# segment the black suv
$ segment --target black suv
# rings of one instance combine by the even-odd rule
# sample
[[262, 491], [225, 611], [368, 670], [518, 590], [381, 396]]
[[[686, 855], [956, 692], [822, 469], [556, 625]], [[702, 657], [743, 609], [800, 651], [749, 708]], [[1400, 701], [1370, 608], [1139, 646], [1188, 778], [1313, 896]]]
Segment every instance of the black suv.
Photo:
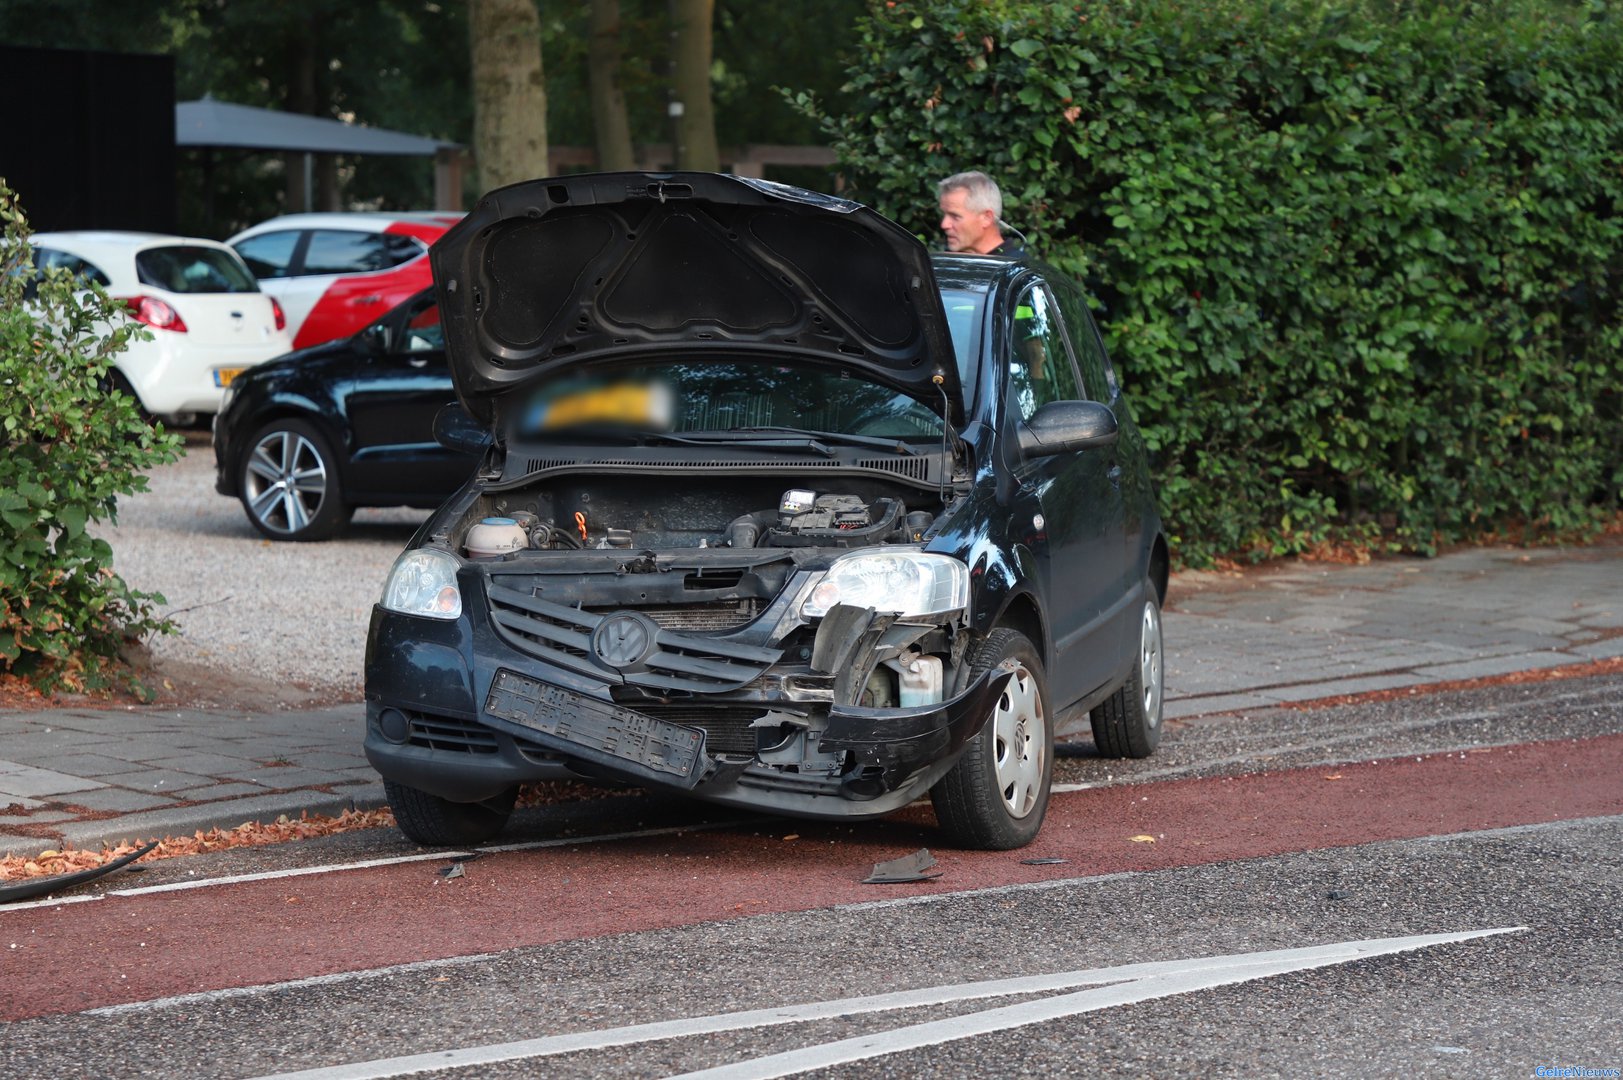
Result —
[[493, 192], [430, 253], [459, 407], [441, 415], [441, 441], [484, 448], [478, 472], [425, 524], [392, 569], [371, 623], [366, 662], [367, 748], [406, 835], [428, 845], [477, 843], [503, 828], [521, 783], [585, 776], [670, 790], [721, 803], [822, 819], [886, 814], [929, 792], [948, 841], [975, 848], [1017, 848], [1035, 837], [1047, 809], [1054, 739], [1087, 716], [1102, 754], [1147, 756], [1159, 743], [1162, 683], [1160, 608], [1169, 565], [1144, 449], [1079, 289], [1048, 266], [988, 256], [931, 256], [912, 234], [862, 205], [761, 180], [682, 173], [584, 175], [532, 181]]

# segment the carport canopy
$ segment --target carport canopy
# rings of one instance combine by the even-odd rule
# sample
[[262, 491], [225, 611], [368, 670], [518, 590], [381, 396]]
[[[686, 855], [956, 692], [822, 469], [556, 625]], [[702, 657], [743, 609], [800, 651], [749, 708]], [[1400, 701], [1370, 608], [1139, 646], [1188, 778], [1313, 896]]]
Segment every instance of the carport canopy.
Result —
[[176, 104], [176, 144], [183, 147], [220, 147], [293, 152], [370, 155], [434, 156], [441, 150], [457, 150], [458, 144], [382, 129], [344, 123], [337, 120], [223, 102], [207, 96], [201, 100]]
[[427, 156], [435, 158], [435, 204], [438, 209], [461, 210], [463, 152], [460, 144], [325, 118], [218, 101], [206, 94], [202, 100], [176, 103], [176, 146], [207, 150], [218, 149], [304, 153], [305, 209], [310, 210], [312, 193], [311, 164], [313, 154]]

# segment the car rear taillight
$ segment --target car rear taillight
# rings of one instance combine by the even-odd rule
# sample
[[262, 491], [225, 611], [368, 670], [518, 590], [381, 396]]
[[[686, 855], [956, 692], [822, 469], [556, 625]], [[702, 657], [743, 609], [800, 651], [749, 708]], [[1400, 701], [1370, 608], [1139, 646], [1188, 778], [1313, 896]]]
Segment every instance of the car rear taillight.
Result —
[[272, 297], [270, 301], [273, 311], [275, 329], [279, 331], [286, 329], [286, 318], [285, 313], [282, 307], [276, 299]]
[[187, 327], [177, 311], [168, 303], [158, 298], [147, 296], [138, 296], [124, 300], [135, 320], [152, 327], [179, 333], [187, 332]]

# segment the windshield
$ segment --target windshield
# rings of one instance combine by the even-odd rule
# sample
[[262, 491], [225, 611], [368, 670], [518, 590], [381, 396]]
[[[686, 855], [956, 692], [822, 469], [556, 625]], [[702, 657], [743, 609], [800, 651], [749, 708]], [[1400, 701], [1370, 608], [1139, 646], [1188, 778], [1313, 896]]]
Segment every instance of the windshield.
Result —
[[540, 385], [508, 420], [512, 433], [521, 439], [565, 439], [579, 436], [583, 431], [630, 430], [669, 433], [723, 432], [778, 428], [903, 440], [940, 440], [943, 422], [928, 406], [894, 390], [847, 375], [816, 368], [797, 368], [739, 362], [706, 362], [653, 365], [569, 377]]

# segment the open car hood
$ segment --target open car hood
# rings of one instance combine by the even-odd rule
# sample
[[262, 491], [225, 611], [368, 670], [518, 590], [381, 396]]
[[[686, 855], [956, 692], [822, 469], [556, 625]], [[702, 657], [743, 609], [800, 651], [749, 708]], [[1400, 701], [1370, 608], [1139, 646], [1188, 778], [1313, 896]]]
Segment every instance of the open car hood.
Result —
[[492, 191], [430, 250], [453, 382], [464, 408], [488, 426], [501, 414], [504, 395], [559, 373], [622, 360], [736, 361], [754, 356], [770, 363], [812, 363], [841, 369], [910, 394], [960, 427], [964, 419], [963, 396], [944, 311], [925, 247], [903, 228], [860, 204], [761, 180], [715, 173], [591, 173], [530, 181]]

